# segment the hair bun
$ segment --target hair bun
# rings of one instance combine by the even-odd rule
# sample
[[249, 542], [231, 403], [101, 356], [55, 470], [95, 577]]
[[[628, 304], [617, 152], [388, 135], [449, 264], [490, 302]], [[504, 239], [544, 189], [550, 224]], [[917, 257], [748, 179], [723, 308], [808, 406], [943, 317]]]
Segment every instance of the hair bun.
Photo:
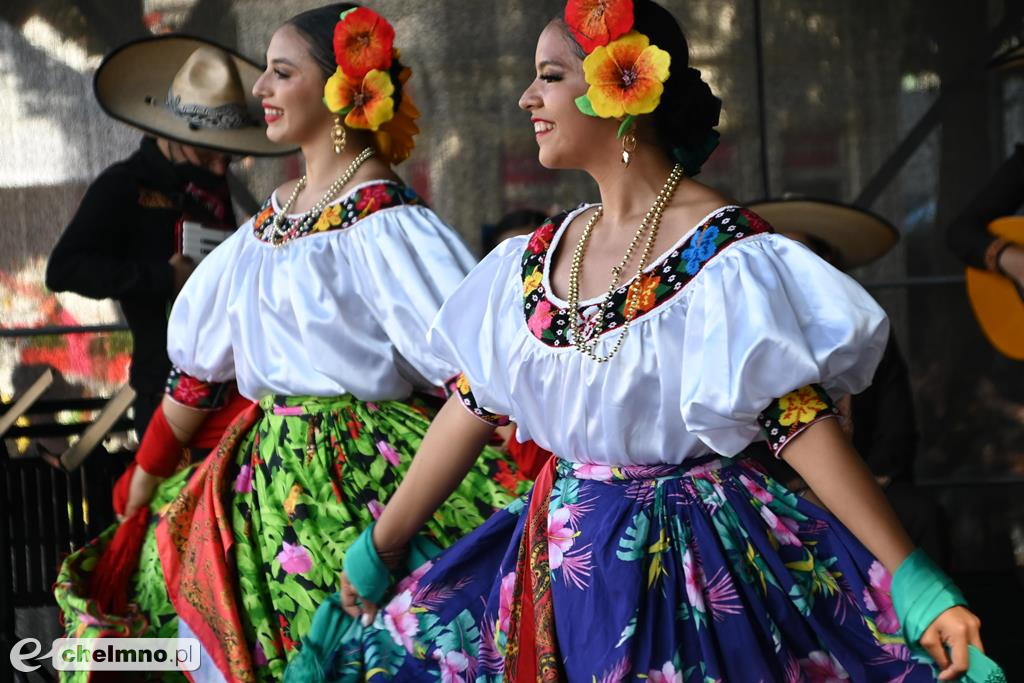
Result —
[[655, 125], [661, 146], [670, 151], [673, 158], [682, 164], [687, 175], [691, 177], [698, 174], [702, 165], [718, 145], [719, 134], [713, 129], [720, 123], [721, 101], [712, 92], [710, 87], [701, 77], [700, 71], [690, 66], [672, 75], [666, 83], [661, 103], [655, 111]]

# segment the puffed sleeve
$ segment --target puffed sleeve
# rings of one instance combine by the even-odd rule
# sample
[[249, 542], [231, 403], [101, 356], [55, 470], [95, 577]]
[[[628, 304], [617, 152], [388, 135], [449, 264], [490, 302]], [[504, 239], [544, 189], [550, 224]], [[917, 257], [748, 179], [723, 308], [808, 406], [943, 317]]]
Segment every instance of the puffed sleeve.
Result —
[[421, 388], [445, 386], [460, 370], [447, 360], [438, 357], [429, 350], [426, 340], [427, 330], [442, 304], [455, 289], [476, 262], [455, 231], [439, 219], [430, 209], [420, 206], [404, 206], [378, 212], [366, 218], [345, 236], [349, 243], [347, 267], [352, 268], [357, 292], [397, 352], [396, 364], [412, 384]]
[[513, 413], [506, 346], [515, 336], [514, 326], [522, 312], [518, 308], [522, 295], [517, 270], [527, 237], [517, 237], [505, 241], [491, 252], [475, 267], [442, 307], [429, 332], [430, 348], [435, 354], [461, 370], [458, 386], [461, 402], [477, 417], [491, 423], [502, 424]]
[[778, 440], [779, 419], [795, 428], [832, 411], [829, 398], [858, 393], [869, 385], [884, 350], [889, 328], [883, 309], [850, 277], [833, 268], [802, 245], [778, 235], [763, 235], [741, 241], [719, 254], [693, 279], [682, 349], [681, 413], [687, 428], [713, 451], [725, 455], [737, 454], [765, 430], [776, 453], [785, 443]]
[[206, 382], [224, 382], [235, 378], [235, 369], [228, 309], [231, 278], [242, 268], [239, 262], [243, 240], [251, 230], [251, 220], [240, 228], [202, 260], [188, 279], [175, 301], [168, 322], [168, 355], [175, 368], [193, 378]]

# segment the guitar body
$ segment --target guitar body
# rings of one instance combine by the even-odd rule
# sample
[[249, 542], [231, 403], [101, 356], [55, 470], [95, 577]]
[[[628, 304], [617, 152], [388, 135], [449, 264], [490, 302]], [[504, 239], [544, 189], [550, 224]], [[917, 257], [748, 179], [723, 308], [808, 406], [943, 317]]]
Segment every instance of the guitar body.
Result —
[[[966, 281], [968, 296], [977, 320], [987, 338], [1000, 353], [1015, 360], [1024, 360], [1024, 301], [1013, 282], [1003, 275], [986, 270], [966, 268]], [[988, 225], [989, 233], [1024, 247], [1024, 217], [1013, 216], [994, 220]]]

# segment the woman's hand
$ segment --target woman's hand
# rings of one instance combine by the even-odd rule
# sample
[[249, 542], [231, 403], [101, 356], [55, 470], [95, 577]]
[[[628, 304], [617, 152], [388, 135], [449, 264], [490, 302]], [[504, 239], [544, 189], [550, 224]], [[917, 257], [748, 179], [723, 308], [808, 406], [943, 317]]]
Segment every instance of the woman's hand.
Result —
[[341, 588], [340, 586], [341, 603], [343, 608], [348, 614], [354, 618], [361, 618], [361, 622], [363, 626], [369, 626], [375, 617], [379, 606], [361, 597], [356, 589], [349, 581], [345, 573], [343, 571], [340, 576]]
[[920, 644], [936, 662], [942, 670], [938, 680], [945, 681], [956, 680], [967, 671], [969, 663], [968, 645], [972, 645], [984, 653], [980, 635], [980, 620], [971, 612], [962, 606], [955, 606], [941, 613], [929, 626], [921, 637]]

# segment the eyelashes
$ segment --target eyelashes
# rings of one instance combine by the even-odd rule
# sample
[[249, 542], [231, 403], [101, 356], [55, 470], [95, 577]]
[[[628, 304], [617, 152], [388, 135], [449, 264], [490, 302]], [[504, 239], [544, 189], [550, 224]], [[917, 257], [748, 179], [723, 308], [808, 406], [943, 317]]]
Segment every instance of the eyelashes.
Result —
[[543, 74], [539, 76], [539, 79], [549, 83], [556, 82], [563, 80], [563, 76], [559, 74]]

